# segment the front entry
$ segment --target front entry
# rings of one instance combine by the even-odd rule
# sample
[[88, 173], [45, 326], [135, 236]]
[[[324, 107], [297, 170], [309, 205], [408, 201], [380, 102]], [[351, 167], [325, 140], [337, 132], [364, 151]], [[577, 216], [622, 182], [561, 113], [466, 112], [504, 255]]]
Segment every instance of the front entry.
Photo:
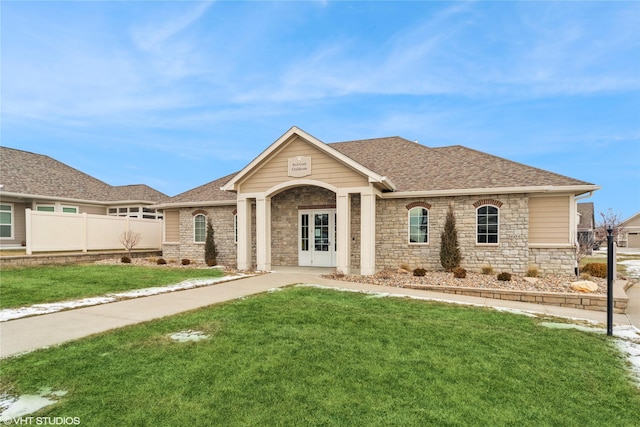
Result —
[[322, 210], [303, 210], [299, 211], [299, 236], [298, 240], [299, 248], [299, 266], [330, 267], [336, 267], [336, 209], [324, 209]]

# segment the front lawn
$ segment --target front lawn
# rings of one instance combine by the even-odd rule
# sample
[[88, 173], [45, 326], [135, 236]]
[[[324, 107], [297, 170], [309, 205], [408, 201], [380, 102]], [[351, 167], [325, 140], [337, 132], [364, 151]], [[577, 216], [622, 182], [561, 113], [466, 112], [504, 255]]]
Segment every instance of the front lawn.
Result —
[[[609, 337], [573, 330], [550, 329], [539, 325], [538, 319], [481, 309], [405, 299], [385, 298], [297, 286], [138, 325], [2, 361], [0, 380], [11, 394], [34, 393], [45, 387], [69, 392], [56, 403], [33, 416], [78, 417], [82, 426], [233, 425], [420, 426], [434, 425], [521, 426], [637, 426], [640, 390], [632, 383], [623, 358]], [[201, 331], [210, 337], [199, 342], [174, 342], [168, 335], [182, 331]]]
[[187, 269], [167, 267], [144, 267], [129, 265], [65, 265], [54, 266], [8, 269], [0, 271], [0, 309], [21, 307], [39, 303], [55, 302], [103, 295], [109, 293], [173, 284], [189, 279], [221, 277], [223, 273], [216, 269], [199, 269], [191, 268]]

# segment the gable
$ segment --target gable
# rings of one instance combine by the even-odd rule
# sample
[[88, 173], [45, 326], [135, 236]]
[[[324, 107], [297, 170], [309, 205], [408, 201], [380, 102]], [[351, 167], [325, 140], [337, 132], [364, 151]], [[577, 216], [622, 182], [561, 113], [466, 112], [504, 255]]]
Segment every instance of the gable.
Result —
[[[248, 193], [265, 191], [283, 182], [299, 179], [304, 179], [322, 181], [337, 187], [359, 187], [368, 185], [367, 177], [347, 166], [309, 143], [298, 135], [294, 135], [258, 167], [253, 170], [251, 174], [239, 182], [240, 190]], [[308, 159], [309, 163], [304, 166], [301, 172], [290, 171], [289, 159], [296, 163], [297, 158]]]

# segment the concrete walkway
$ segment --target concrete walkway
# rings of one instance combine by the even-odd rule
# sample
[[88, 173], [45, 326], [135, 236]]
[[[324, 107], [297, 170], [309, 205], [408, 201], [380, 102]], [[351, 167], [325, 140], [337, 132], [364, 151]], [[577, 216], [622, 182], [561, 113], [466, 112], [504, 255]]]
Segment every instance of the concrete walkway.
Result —
[[[184, 312], [250, 295], [266, 292], [270, 289], [300, 283], [313, 284], [359, 291], [388, 293], [394, 295], [402, 295], [483, 306], [528, 311], [558, 317], [582, 319], [606, 323], [606, 312], [601, 312], [475, 297], [447, 294], [436, 292], [354, 283], [324, 279], [319, 276], [329, 270], [319, 269], [282, 268], [274, 273], [225, 282], [216, 285], [140, 298], [4, 322], [0, 323], [0, 358], [59, 344], [117, 328]], [[637, 284], [628, 291], [629, 299], [628, 315], [614, 314], [614, 325], [632, 326], [640, 329], [640, 285]]]

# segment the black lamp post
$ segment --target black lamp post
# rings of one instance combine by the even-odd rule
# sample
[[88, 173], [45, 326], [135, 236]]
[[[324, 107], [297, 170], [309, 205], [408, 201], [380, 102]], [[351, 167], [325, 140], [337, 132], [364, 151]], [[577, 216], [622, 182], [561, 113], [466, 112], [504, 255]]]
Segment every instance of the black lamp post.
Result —
[[613, 336], [613, 282], [614, 280], [613, 275], [614, 267], [613, 241], [612, 228], [608, 228], [607, 231], [608, 235], [607, 236], [607, 336]]

